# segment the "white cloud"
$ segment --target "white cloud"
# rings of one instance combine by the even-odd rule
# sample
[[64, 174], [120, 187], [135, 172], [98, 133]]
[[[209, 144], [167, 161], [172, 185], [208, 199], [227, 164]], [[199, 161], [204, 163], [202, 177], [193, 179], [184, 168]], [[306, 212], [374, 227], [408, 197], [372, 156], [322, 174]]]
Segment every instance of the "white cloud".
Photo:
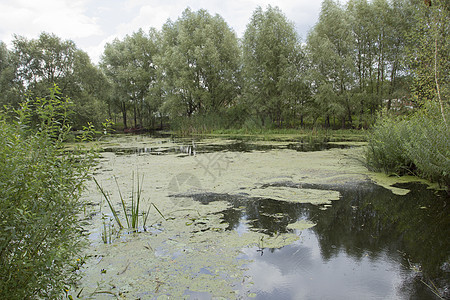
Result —
[[314, 26], [320, 11], [321, 1], [301, 0], [183, 0], [38, 0], [0, 0], [0, 19], [2, 23], [0, 30], [0, 39], [10, 45], [14, 33], [30, 38], [37, 38], [42, 31], [53, 33], [62, 38], [74, 40], [78, 47], [88, 52], [94, 62], [98, 62], [106, 42], [112, 41], [115, 37], [122, 38], [127, 34], [131, 34], [141, 28], [147, 31], [151, 26], [159, 30], [168, 19], [176, 20], [188, 6], [194, 11], [204, 8], [213, 15], [218, 14], [234, 29], [238, 37], [242, 37], [253, 12], [258, 5], [265, 8], [269, 5], [278, 6], [285, 14], [288, 19], [294, 22], [297, 30], [304, 41], [308, 30]]
[[13, 34], [23, 35], [22, 36], [36, 38], [42, 31], [53, 33], [63, 38], [68, 39], [84, 38], [89, 36], [102, 34], [102, 30], [96, 23], [96, 19], [89, 17], [85, 14], [86, 8], [86, 1], [82, 0], [42, 0], [38, 1], [30, 0], [21, 0], [17, 1], [8, 1], [0, 3], [0, 18], [2, 21], [2, 26], [0, 30], [0, 39], [10, 43]]
[[176, 19], [181, 13], [183, 11], [179, 9], [179, 6], [172, 5], [164, 3], [159, 3], [156, 5], [144, 5], [139, 8], [137, 16], [133, 18], [130, 22], [120, 24], [117, 28], [117, 34], [120, 36], [125, 36], [126, 34], [130, 34], [136, 31], [140, 28], [144, 29], [146, 32], [151, 26], [159, 30], [168, 18]]

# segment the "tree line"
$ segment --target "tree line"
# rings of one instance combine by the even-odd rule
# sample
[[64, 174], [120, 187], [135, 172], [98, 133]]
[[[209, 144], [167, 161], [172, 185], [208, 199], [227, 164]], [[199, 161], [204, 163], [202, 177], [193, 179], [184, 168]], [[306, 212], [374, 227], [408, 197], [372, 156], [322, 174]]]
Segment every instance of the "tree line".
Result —
[[[433, 76], [426, 72], [421, 74], [420, 67], [425, 68], [428, 52], [423, 41], [429, 35], [425, 27], [417, 28], [417, 17], [429, 14], [430, 24], [442, 24], [449, 13], [444, 1], [434, 1], [434, 18], [429, 7], [419, 0], [349, 0], [345, 6], [334, 0], [324, 0], [318, 21], [303, 42], [296, 32], [294, 25], [278, 7], [255, 8], [241, 40], [220, 15], [211, 15], [207, 10], [192, 11], [188, 7], [176, 21], [169, 20], [159, 29], [141, 30], [106, 44], [99, 65], [93, 65], [87, 54], [76, 46], [74, 42], [61, 39], [53, 34], [43, 33], [36, 40], [15, 36], [11, 51], [4, 43], [0, 43], [0, 104], [16, 106], [24, 96], [39, 97], [46, 94], [49, 87], [57, 84], [65, 95], [72, 99], [74, 113], [73, 120], [76, 128], [87, 122], [98, 123], [107, 118], [126, 128], [157, 128], [168, 122], [174, 124], [179, 120], [211, 119], [222, 127], [290, 127], [313, 126], [362, 128], [373, 124], [380, 108], [393, 109], [403, 99], [407, 98], [417, 102], [427, 96], [425, 86], [435, 86]], [[448, 74], [448, 60], [441, 63], [440, 74]], [[436, 51], [444, 53], [449, 47], [439, 43]], [[425, 48], [416, 49], [419, 41]]]

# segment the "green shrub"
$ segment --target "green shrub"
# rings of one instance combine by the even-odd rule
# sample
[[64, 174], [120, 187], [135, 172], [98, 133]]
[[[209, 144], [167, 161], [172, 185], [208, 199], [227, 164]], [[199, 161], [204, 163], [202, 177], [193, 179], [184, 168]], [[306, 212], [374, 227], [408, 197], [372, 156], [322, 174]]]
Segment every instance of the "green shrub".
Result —
[[376, 123], [372, 132], [368, 137], [368, 144], [366, 152], [366, 160], [370, 168], [375, 171], [383, 171], [387, 173], [393, 173], [401, 175], [412, 171], [412, 163], [408, 156], [406, 155], [405, 148], [401, 141], [408, 136], [407, 121], [389, 117], [386, 117], [381, 119]]
[[[419, 175], [432, 181], [440, 183], [450, 188], [450, 129], [447, 124], [443, 120], [439, 109], [436, 105], [428, 104], [425, 108], [416, 113], [412, 119], [409, 129], [409, 138], [405, 141], [404, 146], [408, 156], [417, 168]], [[449, 114], [447, 114], [447, 120], [449, 120]]]
[[[393, 117], [388, 117], [380, 118], [368, 138], [368, 146], [365, 154], [367, 163], [372, 170], [401, 175], [408, 173], [420, 176], [448, 187], [450, 186], [450, 135], [449, 124], [446, 124], [437, 105], [433, 102], [428, 103], [409, 118]], [[447, 120], [449, 120], [449, 115], [447, 112]]]
[[83, 189], [83, 182], [87, 178], [89, 169], [93, 164], [94, 154], [79, 152], [63, 153], [62, 142], [70, 127], [67, 122], [67, 106], [69, 102], [59, 97], [58, 90], [55, 86], [49, 98], [42, 98], [24, 103], [21, 110], [16, 111], [16, 120], [8, 120], [4, 112], [0, 116], [0, 299], [35, 299], [39, 298], [52, 299], [60, 298], [66, 286], [74, 282], [77, 276], [76, 268], [80, 267], [76, 257], [84, 241], [78, 216], [82, 207], [80, 196]]

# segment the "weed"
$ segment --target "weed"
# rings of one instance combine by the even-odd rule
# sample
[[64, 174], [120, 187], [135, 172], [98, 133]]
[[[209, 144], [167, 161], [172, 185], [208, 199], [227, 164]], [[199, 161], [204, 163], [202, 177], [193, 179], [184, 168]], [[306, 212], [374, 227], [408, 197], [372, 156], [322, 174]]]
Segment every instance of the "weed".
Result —
[[[152, 205], [165, 221], [166, 220], [164, 216], [154, 203], [150, 202], [147, 210], [141, 212], [142, 192], [144, 175], [139, 179], [139, 175], [135, 176], [133, 172], [132, 179], [131, 206], [130, 210], [131, 214], [128, 214], [128, 210], [116, 177], [114, 177], [117, 187], [121, 203], [121, 205], [126, 222], [129, 229], [138, 230], [139, 226], [139, 215], [143, 216], [142, 217], [142, 221], [144, 230], [147, 223], [148, 217]], [[93, 178], [95, 182], [101, 193], [107, 202], [112, 214], [120, 229], [124, 228], [120, 220], [118, 212], [114, 207], [111, 199], [95, 178]]]

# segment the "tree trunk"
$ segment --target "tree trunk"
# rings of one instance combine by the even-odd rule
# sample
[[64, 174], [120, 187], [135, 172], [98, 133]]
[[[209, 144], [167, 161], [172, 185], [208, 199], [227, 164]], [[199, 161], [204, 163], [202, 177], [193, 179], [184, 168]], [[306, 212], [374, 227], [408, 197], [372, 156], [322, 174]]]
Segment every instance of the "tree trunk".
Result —
[[134, 128], [137, 128], [137, 112], [136, 103], [135, 101], [133, 110], [134, 114]]
[[122, 102], [122, 107], [121, 111], [122, 109], [122, 113], [123, 119], [124, 129], [127, 129], [128, 128], [127, 123], [127, 115], [126, 106], [124, 102]]

